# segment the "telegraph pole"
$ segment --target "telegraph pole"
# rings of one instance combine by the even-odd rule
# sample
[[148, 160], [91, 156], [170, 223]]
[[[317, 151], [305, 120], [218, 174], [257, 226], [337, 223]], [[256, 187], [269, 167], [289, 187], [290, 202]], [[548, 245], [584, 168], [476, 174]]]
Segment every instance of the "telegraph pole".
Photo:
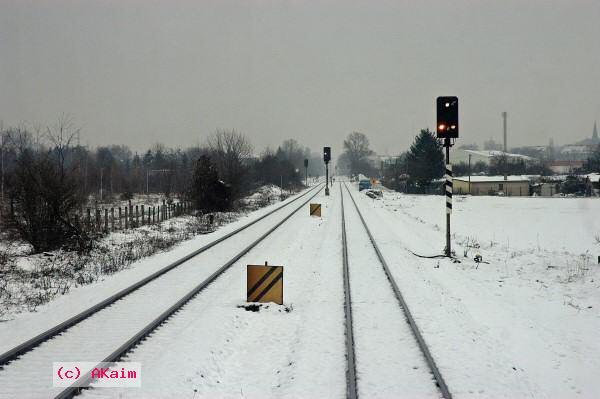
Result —
[[469, 194], [471, 194], [471, 173], [472, 175], [471, 166], [471, 160], [472, 154], [469, 153], [469, 177], [468, 186]]
[[103, 168], [100, 168], [100, 200], [102, 203], [103, 191]]
[[507, 166], [508, 161], [507, 152], [507, 112], [502, 112], [503, 124], [503, 140], [504, 162], [504, 179], [506, 182], [507, 178]]
[[4, 206], [4, 132], [0, 130], [0, 136], [1, 144], [0, 149], [1, 167], [0, 196], [0, 223], [2, 220], [2, 218]]

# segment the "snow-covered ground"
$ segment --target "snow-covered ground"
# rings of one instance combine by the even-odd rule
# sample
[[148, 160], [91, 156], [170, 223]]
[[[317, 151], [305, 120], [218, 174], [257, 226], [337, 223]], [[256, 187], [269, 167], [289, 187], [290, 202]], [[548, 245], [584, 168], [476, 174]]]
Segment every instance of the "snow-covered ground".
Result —
[[213, 218], [211, 223], [207, 214], [202, 217], [186, 215], [175, 217], [160, 223], [145, 225], [132, 229], [113, 231], [99, 238], [89, 252], [80, 254], [75, 252], [58, 250], [33, 255], [31, 246], [14, 238], [4, 232], [0, 232], [0, 322], [11, 320], [23, 312], [36, 312], [40, 306], [83, 285], [93, 284], [107, 275], [119, 272], [140, 260], [161, 251], [169, 250], [175, 245], [199, 235], [209, 233], [251, 212], [279, 202], [292, 195], [294, 191], [282, 190], [278, 186], [268, 185], [259, 188], [252, 194], [240, 200], [240, 209], [236, 212], [221, 212], [209, 215]]
[[[445, 197], [406, 195], [385, 191], [383, 200], [375, 200], [355, 192], [366, 219], [386, 257], [449, 386], [455, 397], [534, 398], [598, 398], [600, 394], [596, 381], [600, 367], [600, 267], [597, 263], [600, 247], [596, 238], [600, 232], [600, 200], [584, 198], [455, 197], [453, 216], [453, 247], [461, 263], [416, 257], [410, 251], [422, 255], [440, 254], [445, 244]], [[478, 251], [488, 263], [476, 267], [473, 257]]]
[[[445, 241], [444, 197], [406, 195], [385, 191], [382, 199], [370, 199], [351, 185], [352, 192], [416, 320], [436, 362], [455, 398], [600, 398], [595, 382], [600, 366], [600, 266], [595, 263], [600, 249], [596, 236], [600, 234], [600, 200], [580, 198], [455, 197], [453, 246], [460, 264], [446, 259], [426, 259], [415, 255], [440, 255]], [[340, 188], [336, 183], [329, 198], [320, 193], [314, 201], [323, 203], [323, 218], [308, 217], [308, 207], [291, 218], [121, 360], [142, 363], [142, 388], [87, 390], [82, 397], [189, 398], [342, 398], [346, 396]], [[345, 203], [359, 394], [364, 398], [422, 398], [439, 396], [414, 341], [351, 203], [346, 196]], [[269, 207], [211, 233], [180, 244], [172, 250], [149, 257], [93, 286], [82, 287], [40, 308], [38, 313], [21, 315], [17, 319], [0, 324], [0, 353], [48, 326], [87, 307], [196, 248], [269, 211]], [[167, 279], [157, 282], [131, 309], [161, 310], [267, 229], [275, 220], [251, 229], [234, 241], [208, 252]], [[254, 313], [243, 308], [246, 290], [245, 265], [264, 263], [284, 266], [284, 306], [269, 305]], [[135, 313], [122, 320], [102, 320], [108, 328], [97, 333], [105, 340], [89, 347], [81, 343], [67, 355], [93, 354], [81, 361], [97, 361], [101, 351], [109, 351], [122, 338], [114, 337], [125, 325], [142, 316]], [[0, 372], [0, 381], [12, 381], [13, 397], [33, 374], [8, 367]], [[472, 258], [478, 252], [486, 263], [477, 266]], [[54, 341], [69, 341], [68, 331]], [[81, 335], [88, 325], [73, 329]], [[113, 308], [128, 308], [127, 300]], [[34, 350], [23, 358], [37, 356]]]
[[[345, 372], [342, 269], [341, 264], [341, 225], [339, 196], [325, 197], [322, 192], [313, 202], [322, 202], [323, 218], [309, 217], [308, 207], [295, 215], [270, 237], [237, 262], [235, 266], [188, 305], [146, 342], [130, 354], [126, 360], [141, 362], [145, 370], [141, 389], [95, 389], [85, 392], [82, 397], [187, 398], [345, 398]], [[246, 264], [262, 264], [266, 260], [270, 265], [284, 265], [284, 306], [271, 305], [255, 313], [239, 307], [245, 302]]]
[[[0, 354], [5, 351], [47, 329], [88, 308], [178, 259], [281, 206], [284, 203], [278, 202], [253, 212], [240, 216], [238, 220], [225, 225], [211, 233], [198, 235], [191, 239], [183, 241], [166, 251], [156, 253], [151, 256], [145, 257], [131, 264], [126, 268], [114, 274], [100, 274], [97, 283], [72, 286], [67, 294], [58, 296], [53, 300], [37, 307], [36, 312], [11, 313], [9, 318], [0, 323]], [[123, 233], [119, 232], [112, 233], [103, 239], [109, 242], [114, 241], [115, 245], [120, 244], [125, 240], [129, 241], [143, 235], [140, 231], [145, 228], [140, 228]], [[162, 231], [169, 235], [169, 225], [185, 223], [193, 217], [185, 216], [166, 221]], [[254, 225], [245, 234], [253, 238], [262, 229], [253, 229], [261, 226]], [[24, 267], [31, 263], [32, 259], [23, 258], [18, 261]], [[291, 202], [296, 197], [285, 200]], [[106, 256], [110, 258], [110, 249]], [[276, 219], [281, 216], [273, 214]]]

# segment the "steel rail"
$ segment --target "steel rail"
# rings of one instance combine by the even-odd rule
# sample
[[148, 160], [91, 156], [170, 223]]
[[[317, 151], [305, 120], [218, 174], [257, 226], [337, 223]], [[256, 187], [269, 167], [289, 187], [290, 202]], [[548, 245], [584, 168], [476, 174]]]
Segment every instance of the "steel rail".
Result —
[[373, 247], [382, 266], [393, 291], [407, 319], [408, 323], [422, 353], [436, 381], [436, 383], [442, 395], [446, 399], [452, 399], [452, 396], [444, 379], [436, 364], [426, 343], [402, 294], [401, 293], [395, 280], [391, 273], [389, 268], [363, 216], [346, 183], [344, 184], [370, 240]]
[[[260, 243], [307, 204], [313, 198], [323, 190], [322, 185], [319, 190], [274, 226], [245, 248], [198, 285], [133, 336], [95, 367], [99, 367], [101, 363], [112, 363], [116, 362], [124, 355], [132, 349], [166, 321], [199, 293], [207, 287], [232, 266], [236, 262]], [[92, 379], [90, 370], [86, 374], [77, 384], [82, 386], [70, 386], [57, 395], [54, 399], [66, 399], [71, 398], [76, 395], [83, 389], [89, 388]]]
[[356, 367], [353, 328], [352, 308], [350, 286], [347, 242], [343, 195], [343, 191], [341, 181], [340, 183], [341, 208], [342, 224], [342, 241], [343, 275], [344, 295], [345, 299], [344, 304], [345, 322], [346, 352], [347, 368], [346, 372], [347, 392], [347, 398], [352, 399], [358, 399], [356, 376]]
[[0, 355], [0, 370], [10, 362], [16, 359], [23, 354], [33, 349], [46, 341], [70, 328], [135, 291], [168, 272], [218, 244], [233, 236], [291, 204], [318, 188], [322, 184], [319, 184], [303, 193], [290, 201], [270, 211], [264, 215], [213, 241], [194, 251], [135, 283], [127, 287], [87, 309], [15, 347]]

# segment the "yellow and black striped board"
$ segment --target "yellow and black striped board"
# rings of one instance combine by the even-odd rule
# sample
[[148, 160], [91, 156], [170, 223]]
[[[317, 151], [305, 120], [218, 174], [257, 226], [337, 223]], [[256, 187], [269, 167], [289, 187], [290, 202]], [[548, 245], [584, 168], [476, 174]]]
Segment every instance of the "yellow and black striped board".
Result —
[[283, 304], [283, 266], [251, 265], [247, 265], [247, 302], [257, 302], [261, 303], [272, 302], [279, 304]]
[[321, 217], [321, 204], [311, 203], [310, 206], [310, 215], [312, 216]]

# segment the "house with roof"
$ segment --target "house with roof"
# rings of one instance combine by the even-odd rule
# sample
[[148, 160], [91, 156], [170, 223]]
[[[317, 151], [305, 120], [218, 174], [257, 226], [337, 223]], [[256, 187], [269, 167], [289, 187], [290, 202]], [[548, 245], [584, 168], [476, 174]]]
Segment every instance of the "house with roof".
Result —
[[527, 196], [530, 196], [530, 181], [528, 176], [507, 176], [505, 181], [504, 176], [463, 176], [453, 178], [453, 193], [458, 194], [485, 195]]

